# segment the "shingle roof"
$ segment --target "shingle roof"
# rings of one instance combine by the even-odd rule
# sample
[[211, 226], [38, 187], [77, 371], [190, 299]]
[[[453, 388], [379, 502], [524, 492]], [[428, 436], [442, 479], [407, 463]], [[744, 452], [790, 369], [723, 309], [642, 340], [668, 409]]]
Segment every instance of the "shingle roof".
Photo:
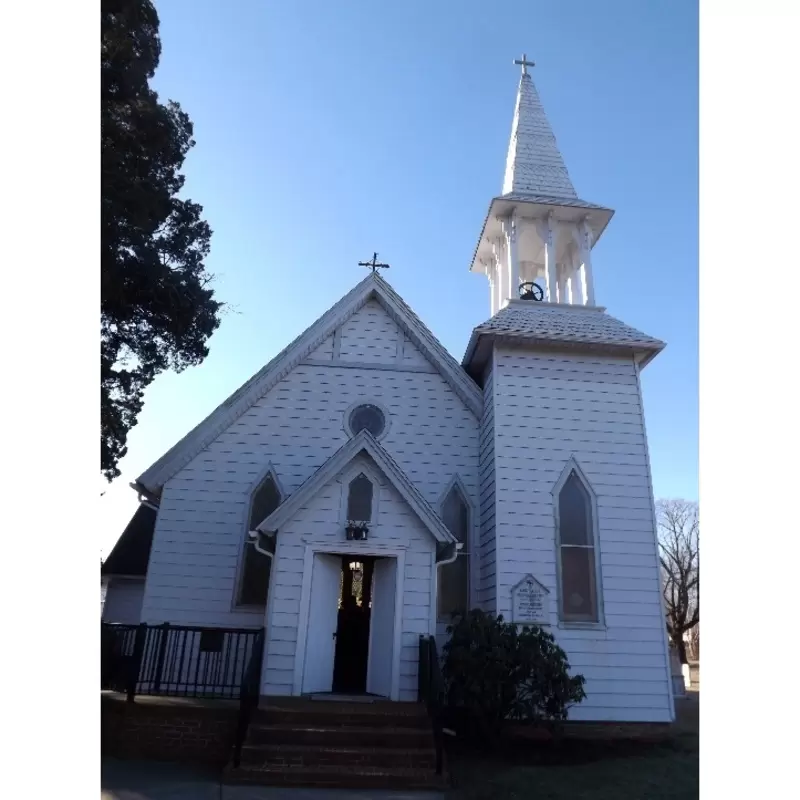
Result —
[[529, 193], [576, 199], [576, 193], [530, 74], [523, 72], [519, 85], [504, 177], [503, 193]]
[[157, 514], [155, 510], [148, 506], [140, 504], [107, 558], [101, 567], [101, 575], [145, 576], [147, 569]]
[[467, 368], [481, 336], [501, 337], [542, 344], [583, 345], [605, 349], [624, 350], [641, 353], [644, 364], [665, 346], [663, 342], [636, 329], [605, 313], [604, 309], [596, 307], [568, 306], [519, 300], [513, 301], [490, 319], [475, 328], [462, 363]]

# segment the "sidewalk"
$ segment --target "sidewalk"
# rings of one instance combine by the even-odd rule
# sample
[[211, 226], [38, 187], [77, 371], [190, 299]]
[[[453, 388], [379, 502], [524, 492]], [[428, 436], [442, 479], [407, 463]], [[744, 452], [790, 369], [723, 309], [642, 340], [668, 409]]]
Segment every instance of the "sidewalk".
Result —
[[366, 800], [371, 797], [377, 800], [443, 800], [444, 794], [435, 792], [412, 792], [398, 791], [301, 789], [277, 787], [227, 786], [220, 785], [219, 773], [173, 764], [103, 759], [101, 771], [101, 800], [278, 800], [284, 798], [288, 800]]

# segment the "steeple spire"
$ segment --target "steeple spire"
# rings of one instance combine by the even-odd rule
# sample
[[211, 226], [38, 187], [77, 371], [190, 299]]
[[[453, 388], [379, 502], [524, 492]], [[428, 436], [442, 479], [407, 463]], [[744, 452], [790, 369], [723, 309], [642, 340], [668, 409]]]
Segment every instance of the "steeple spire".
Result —
[[595, 299], [591, 251], [613, 215], [612, 210], [582, 200], [577, 196], [528, 69], [535, 65], [524, 56], [514, 62], [522, 67], [507, 157], [502, 194], [491, 201], [470, 268], [487, 276], [489, 284], [491, 314], [496, 314], [511, 302], [519, 300], [564, 305], [595, 306]]
[[527, 67], [535, 65], [523, 56], [522, 60], [513, 61], [522, 67], [506, 163], [505, 177], [502, 190], [503, 194], [528, 194], [573, 199], [577, 197], [552, 130]]

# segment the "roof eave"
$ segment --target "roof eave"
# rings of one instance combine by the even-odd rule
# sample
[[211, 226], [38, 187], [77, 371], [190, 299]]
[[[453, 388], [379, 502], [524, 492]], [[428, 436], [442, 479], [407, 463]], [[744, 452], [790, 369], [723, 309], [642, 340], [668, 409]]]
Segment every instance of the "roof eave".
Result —
[[485, 359], [478, 358], [480, 345], [492, 344], [539, 347], [550, 350], [561, 350], [566, 351], [581, 349], [599, 352], [632, 354], [641, 370], [666, 347], [665, 343], [656, 340], [651, 343], [621, 343], [584, 340], [569, 341], [529, 335], [498, 332], [482, 332], [475, 330], [472, 334], [462, 361], [465, 370], [473, 374], [482, 369]]

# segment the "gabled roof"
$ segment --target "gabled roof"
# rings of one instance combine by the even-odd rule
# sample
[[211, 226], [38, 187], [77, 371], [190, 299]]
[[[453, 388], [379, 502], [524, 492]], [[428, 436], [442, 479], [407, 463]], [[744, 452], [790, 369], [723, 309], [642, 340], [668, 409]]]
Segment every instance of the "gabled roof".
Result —
[[534, 345], [579, 347], [583, 349], [631, 353], [642, 367], [666, 346], [663, 342], [627, 325], [606, 313], [604, 308], [517, 300], [513, 300], [490, 319], [474, 329], [462, 363], [469, 370], [477, 372], [485, 359], [486, 351], [485, 345], [492, 341], [498, 341]]
[[146, 574], [157, 514], [154, 509], [144, 504], [140, 504], [107, 558], [101, 568], [101, 575], [139, 576], [144, 577]]
[[476, 417], [480, 417], [482, 410], [482, 394], [474, 382], [389, 284], [376, 273], [371, 273], [236, 391], [138, 478], [137, 487], [158, 496], [165, 483], [259, 400], [329, 336], [370, 300], [376, 300], [410, 339], [439, 371]]
[[315, 496], [317, 492], [334, 479], [355, 459], [364, 454], [368, 455], [417, 515], [439, 544], [450, 545], [458, 542], [431, 506], [410, 480], [402, 469], [368, 431], [362, 430], [338, 450], [288, 498], [264, 520], [256, 526], [256, 532], [276, 534], [297, 512]]

